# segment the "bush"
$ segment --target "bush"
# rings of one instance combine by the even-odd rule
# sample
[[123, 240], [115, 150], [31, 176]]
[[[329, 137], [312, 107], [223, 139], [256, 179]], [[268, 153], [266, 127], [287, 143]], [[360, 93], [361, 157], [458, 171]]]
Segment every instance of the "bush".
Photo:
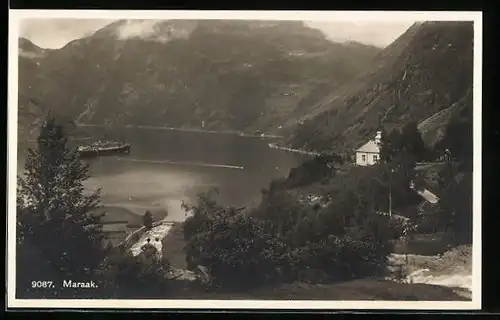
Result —
[[[36, 149], [29, 149], [23, 176], [18, 176], [18, 183], [16, 207], [17, 212], [17, 246], [19, 253], [17, 264], [19, 283], [23, 285], [33, 280], [71, 279], [73, 281], [89, 281], [94, 279], [94, 273], [106, 254], [103, 245], [106, 236], [102, 231], [102, 216], [93, 213], [99, 206], [99, 190], [88, 194], [84, 193], [84, 183], [88, 176], [89, 167], [80, 161], [78, 154], [67, 145], [67, 138], [62, 125], [58, 124], [54, 117], [48, 116], [41, 126]], [[83, 294], [82, 290], [65, 290], [53, 289], [53, 295], [76, 298]], [[38, 269], [36, 277], [30, 272], [24, 270], [34, 267]], [[43, 269], [48, 274], [44, 275], [40, 273]]]
[[[388, 225], [387, 218], [374, 213], [359, 213], [355, 215], [346, 207], [341, 207], [345, 202], [340, 201], [336, 206], [330, 207], [319, 214], [310, 209], [308, 210], [296, 201], [289, 201], [291, 196], [282, 190], [273, 189], [264, 194], [261, 206], [257, 210], [246, 212], [238, 212], [233, 208], [223, 208], [207, 197], [201, 197], [197, 206], [190, 208], [195, 214], [186, 221], [185, 237], [188, 242], [186, 249], [187, 258], [192, 266], [204, 265], [209, 271], [213, 284], [221, 288], [240, 289], [277, 282], [292, 282], [296, 280], [315, 282], [337, 281], [380, 274], [385, 268], [385, 262], [390, 249], [387, 234]], [[338, 209], [337, 214], [328, 210]], [[343, 220], [351, 220], [347, 223], [339, 223]], [[344, 201], [353, 201], [348, 197]]]
[[405, 220], [403, 219], [396, 219], [392, 218], [394, 219], [389, 219], [388, 224], [388, 225], [390, 232], [390, 237], [393, 239], [399, 239], [403, 233], [403, 232], [405, 225]]
[[235, 288], [270, 282], [277, 274], [273, 260], [273, 252], [268, 249], [273, 240], [265, 230], [265, 226], [262, 222], [244, 214], [238, 214], [234, 216], [225, 216], [223, 213], [212, 218], [209, 223], [209, 230], [201, 232], [190, 238], [186, 247], [186, 252], [191, 265], [201, 265], [207, 267], [214, 285], [226, 288]]
[[169, 265], [152, 259], [148, 261], [139, 257], [133, 257], [130, 253], [124, 252], [120, 249], [116, 249], [102, 263], [97, 275], [101, 283], [101, 293], [107, 298], [155, 298], [169, 295], [169, 282], [167, 278], [169, 269]]
[[289, 279], [315, 283], [322, 283], [336, 281], [342, 281], [381, 274], [385, 271], [386, 260], [387, 254], [376, 244], [368, 239], [362, 239], [349, 236], [342, 236], [340, 237], [331, 235], [326, 239], [315, 242], [310, 242], [303, 246], [295, 249], [289, 254], [281, 261], [286, 262]]
[[148, 211], [146, 211], [143, 217], [143, 221], [144, 227], [148, 230], [152, 229], [153, 225], [153, 218], [151, 213], [148, 209]]
[[336, 155], [319, 155], [312, 159], [305, 162], [298, 167], [291, 169], [285, 183], [288, 188], [294, 188], [310, 184], [319, 181], [328, 179], [335, 176], [335, 168], [332, 166], [336, 163], [342, 163], [342, 158]]

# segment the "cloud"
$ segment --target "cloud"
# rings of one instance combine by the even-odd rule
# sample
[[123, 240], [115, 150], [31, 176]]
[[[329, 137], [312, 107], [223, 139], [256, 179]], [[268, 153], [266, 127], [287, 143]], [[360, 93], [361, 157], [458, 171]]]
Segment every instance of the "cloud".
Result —
[[305, 23], [310, 27], [316, 28], [320, 30], [331, 40], [337, 42], [341, 42], [354, 41], [376, 46], [381, 47], [386, 47], [407, 30], [414, 22], [412, 21], [384, 22], [375, 21], [373, 22], [368, 21], [358, 22], [341, 22], [319, 21], [309, 21]]
[[195, 25], [189, 22], [177, 21], [175, 25], [171, 24], [168, 20], [125, 20], [122, 24], [118, 26], [117, 35], [119, 39], [140, 38], [164, 43], [175, 38], [188, 38]]
[[113, 20], [103, 19], [80, 19], [49, 18], [45, 19], [25, 19], [20, 22], [20, 36], [27, 38], [37, 45], [44, 48], [59, 48], [76, 39], [92, 35], [97, 30], [114, 21]]
[[[51, 19], [26, 19], [21, 22], [20, 35], [29, 39], [34, 43], [45, 48], [59, 48], [73, 40], [88, 36], [113, 21], [104, 19]], [[384, 47], [388, 45], [403, 33], [412, 25], [413, 21], [393, 22], [354, 22], [309, 21], [305, 23], [311, 27], [321, 30], [330, 40], [338, 42], [354, 41]], [[169, 40], [170, 36], [165, 36], [170, 30], [161, 24], [162, 20], [129, 20], [119, 28], [118, 36], [121, 38], [142, 37], [164, 42]], [[175, 30], [174, 37], [185, 37], [190, 31]]]
[[154, 20], [126, 20], [118, 29], [118, 36], [120, 39], [124, 39], [137, 37], [142, 38], [146, 38], [155, 34], [158, 33], [158, 28], [159, 30], [158, 23], [162, 21]]

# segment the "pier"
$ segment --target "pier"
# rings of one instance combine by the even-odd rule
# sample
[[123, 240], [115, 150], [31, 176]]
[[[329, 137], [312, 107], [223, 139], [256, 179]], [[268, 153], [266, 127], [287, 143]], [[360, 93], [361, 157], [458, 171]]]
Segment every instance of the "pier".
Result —
[[318, 156], [321, 154], [318, 152], [308, 151], [306, 150], [296, 149], [285, 147], [281, 147], [279, 146], [275, 143], [270, 143], [268, 144], [269, 148], [281, 150], [289, 152], [297, 153], [307, 155], [314, 156]]

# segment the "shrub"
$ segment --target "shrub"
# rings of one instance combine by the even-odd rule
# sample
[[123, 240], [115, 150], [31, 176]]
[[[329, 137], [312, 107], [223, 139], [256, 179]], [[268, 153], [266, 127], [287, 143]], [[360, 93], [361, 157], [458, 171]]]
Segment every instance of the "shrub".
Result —
[[108, 298], [155, 298], [169, 295], [169, 282], [167, 278], [169, 267], [168, 263], [160, 262], [150, 258], [147, 262], [139, 257], [133, 257], [130, 253], [124, 252], [120, 249], [115, 249], [103, 262], [97, 274], [101, 284], [101, 294]]
[[[17, 264], [18, 270], [18, 281], [23, 284], [33, 280], [68, 279], [75, 281], [89, 281], [93, 279], [95, 271], [106, 254], [103, 245], [105, 236], [102, 230], [102, 215], [92, 214], [99, 205], [99, 190], [90, 194], [84, 193], [84, 183], [88, 176], [88, 166], [81, 162], [76, 152], [68, 147], [67, 138], [62, 125], [58, 124], [54, 117], [48, 116], [41, 126], [36, 149], [28, 149], [24, 175], [18, 177], [18, 185], [16, 206], [17, 214], [17, 247], [19, 252]], [[65, 290], [53, 289], [54, 295], [72, 297], [81, 296], [82, 290]], [[25, 269], [34, 267], [38, 269], [36, 277], [30, 272]], [[45, 275], [39, 274], [43, 270], [50, 273]]]
[[288, 279], [316, 283], [320, 283], [336, 281], [343, 281], [356, 278], [371, 276], [382, 273], [385, 269], [386, 261], [386, 252], [382, 253], [379, 247], [374, 243], [368, 239], [362, 239], [349, 236], [342, 236], [340, 237], [331, 235], [325, 239], [315, 242], [310, 242], [300, 247], [293, 249], [293, 251], [282, 258], [282, 263], [287, 266], [286, 270]]
[[[248, 212], [237, 212], [232, 208], [222, 208], [214, 202], [202, 198], [192, 211], [197, 213], [185, 222], [190, 229], [186, 251], [188, 259], [192, 266], [203, 265], [208, 269], [214, 285], [224, 288], [240, 289], [280, 281], [293, 281], [297, 280], [314, 282], [337, 281], [378, 274], [384, 269], [386, 258], [390, 250], [386, 234], [388, 226], [387, 218], [374, 213], [360, 213], [356, 216], [346, 211], [345, 216], [351, 218], [348, 224], [337, 223], [345, 217], [328, 212], [318, 215], [312, 209], [308, 211], [295, 201], [287, 201], [290, 196], [286, 192], [274, 189], [264, 195], [262, 205], [256, 210]], [[327, 215], [336, 219], [326, 219]]]
[[312, 159], [305, 162], [298, 167], [291, 169], [286, 181], [286, 186], [289, 188], [293, 188], [310, 184], [322, 180], [328, 179], [335, 176], [335, 168], [332, 166], [336, 163], [342, 163], [342, 158], [336, 155], [319, 155]]
[[218, 286], [234, 288], [269, 282], [277, 275], [273, 260], [273, 252], [268, 249], [273, 240], [265, 230], [265, 226], [262, 222], [243, 214], [232, 216], [222, 214], [212, 217], [209, 223], [210, 229], [195, 235], [189, 241], [186, 248], [186, 252], [192, 265], [204, 265], [209, 270], [213, 283]]
[[148, 211], [146, 211], [143, 217], [143, 221], [144, 227], [148, 230], [152, 229], [153, 225], [153, 218], [151, 213], [148, 209]]

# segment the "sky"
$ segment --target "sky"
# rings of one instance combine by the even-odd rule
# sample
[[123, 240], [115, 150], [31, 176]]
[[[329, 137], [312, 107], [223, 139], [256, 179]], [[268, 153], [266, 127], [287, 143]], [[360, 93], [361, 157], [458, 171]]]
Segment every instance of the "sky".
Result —
[[[60, 48], [71, 41], [93, 33], [114, 20], [96, 19], [60, 19], [27, 19], [22, 21], [20, 29], [20, 36], [27, 38], [37, 45], [43, 48]], [[380, 47], [384, 47], [388, 45], [408, 29], [414, 21], [378, 22], [370, 22], [366, 21], [358, 22], [334, 22], [310, 21], [305, 23], [311, 27], [316, 28], [324, 32], [328, 39], [336, 42], [355, 41]]]

